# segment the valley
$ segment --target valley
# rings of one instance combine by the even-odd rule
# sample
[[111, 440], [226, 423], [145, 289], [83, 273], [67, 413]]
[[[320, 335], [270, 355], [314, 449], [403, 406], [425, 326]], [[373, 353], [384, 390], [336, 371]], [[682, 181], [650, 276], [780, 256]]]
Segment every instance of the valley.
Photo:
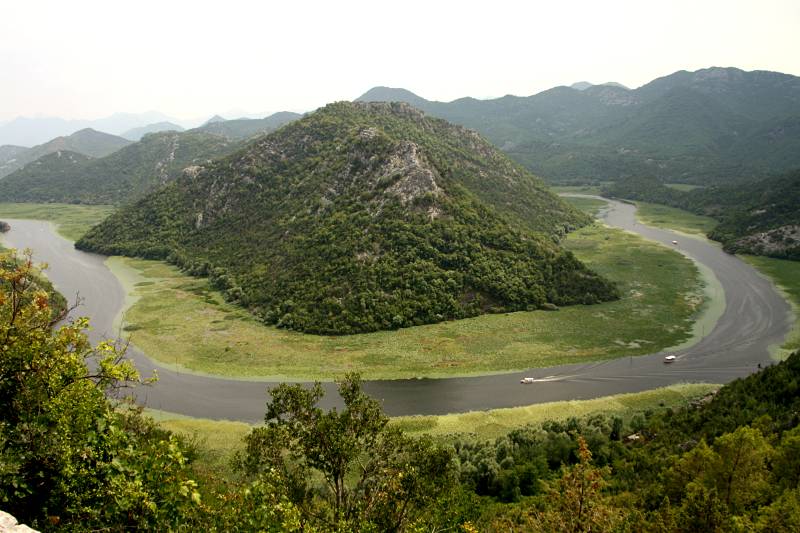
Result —
[[[615, 352], [618, 358], [607, 361], [549, 366], [528, 371], [442, 379], [400, 379], [365, 382], [365, 391], [381, 400], [389, 414], [436, 414], [525, 405], [562, 399], [593, 398], [618, 393], [641, 391], [688, 381], [723, 383], [755, 371], [756, 365], [770, 363], [769, 347], [782, 344], [791, 324], [789, 304], [752, 267], [705, 241], [680, 236], [680, 250], [713, 271], [721, 285], [725, 306], [714, 328], [713, 322], [696, 325], [697, 343], [676, 350], [679, 363], [665, 367], [659, 354], [628, 357], [628, 348]], [[78, 313], [92, 316], [94, 328], [90, 335], [95, 340], [115, 335], [114, 318], [123, 307], [126, 292], [104, 263], [104, 257], [74, 251], [70, 242], [55, 236], [47, 224], [11, 220], [12, 230], [3, 237], [7, 246], [30, 247], [36, 250], [37, 258], [51, 264], [50, 279], [68, 298], [78, 292], [85, 300]], [[260, 420], [268, 380], [228, 379], [187, 372], [187, 368], [155, 363], [134, 346], [129, 351], [138, 366], [146, 375], [152, 367], [159, 370], [158, 384], [137, 391], [140, 400], [152, 408], [196, 416], [251, 421]], [[611, 207], [603, 216], [607, 224], [631, 231], [670, 247], [676, 234], [636, 223], [635, 206], [611, 201]], [[530, 374], [556, 378], [529, 388], [518, 386], [519, 377]], [[516, 316], [490, 315], [473, 320], [507, 320]], [[163, 266], [156, 268], [151, 281], [167, 276]], [[399, 336], [420, 327], [386, 334]], [[325, 388], [333, 391], [333, 383], [325, 383]], [[567, 309], [549, 314], [561, 316]], [[329, 394], [325, 401], [336, 403]], [[149, 284], [138, 287], [146, 291]], [[637, 353], [648, 353], [645, 347]]]
[[53, 2], [34, 0], [4, 4], [0, 18], [0, 455], [0, 532], [59, 533], [797, 533], [800, 529], [800, 56], [796, 53], [800, 24], [797, 0], [684, 2], [321, 2]]

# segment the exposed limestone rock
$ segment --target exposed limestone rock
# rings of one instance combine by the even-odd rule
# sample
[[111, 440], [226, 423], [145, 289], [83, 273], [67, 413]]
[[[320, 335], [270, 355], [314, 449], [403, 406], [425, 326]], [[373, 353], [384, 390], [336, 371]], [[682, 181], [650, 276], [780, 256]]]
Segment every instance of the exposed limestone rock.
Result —
[[11, 515], [3, 511], [0, 511], [0, 533], [38, 533], [38, 531], [20, 523]]
[[436, 196], [443, 194], [441, 187], [437, 184], [434, 173], [429, 164], [424, 160], [424, 156], [419, 152], [419, 148], [415, 143], [408, 141], [401, 142], [399, 148], [389, 159], [382, 176], [398, 175], [402, 176], [387, 189], [387, 193], [397, 195], [404, 206], [429, 193]]
[[736, 241], [735, 248], [742, 251], [751, 251], [763, 255], [782, 255], [793, 249], [800, 248], [800, 225], [786, 225], [764, 232], [756, 233], [745, 237]]

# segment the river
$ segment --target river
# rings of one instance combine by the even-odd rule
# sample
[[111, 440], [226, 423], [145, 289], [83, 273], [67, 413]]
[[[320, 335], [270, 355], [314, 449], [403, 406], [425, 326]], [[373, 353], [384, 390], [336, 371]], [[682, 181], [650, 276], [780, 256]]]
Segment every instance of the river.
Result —
[[[526, 405], [561, 400], [587, 399], [621, 393], [637, 392], [682, 382], [725, 383], [756, 371], [759, 365], [771, 364], [769, 348], [781, 344], [790, 329], [792, 317], [790, 306], [766, 279], [751, 266], [710, 242], [637, 223], [634, 205], [611, 200], [601, 216], [607, 224], [637, 233], [648, 239], [670, 246], [675, 239], [681, 251], [714, 272], [724, 290], [726, 306], [714, 329], [693, 346], [677, 351], [675, 363], [665, 365], [662, 354], [620, 358], [603, 362], [532, 369], [524, 372], [461, 378], [382, 380], [364, 382], [365, 391], [382, 402], [389, 415], [440, 414]], [[47, 222], [27, 220], [8, 220], [12, 229], [2, 236], [6, 247], [32, 248], [35, 260], [50, 264], [47, 274], [57, 289], [71, 301], [80, 296], [81, 302], [74, 314], [90, 317], [93, 329], [88, 333], [93, 342], [118, 336], [113, 329], [114, 320], [124, 305], [124, 291], [118, 280], [104, 264], [105, 257], [78, 251]], [[157, 370], [159, 379], [155, 384], [133, 390], [138, 401], [148, 407], [196, 417], [257, 422], [263, 419], [268, 389], [276, 383], [210, 377], [178, 372], [160, 366], [131, 345], [127, 353], [145, 377]], [[323, 383], [327, 393], [322, 405], [329, 407], [340, 403], [333, 383]], [[520, 385], [520, 378], [530, 376], [540, 380], [530, 385]]]

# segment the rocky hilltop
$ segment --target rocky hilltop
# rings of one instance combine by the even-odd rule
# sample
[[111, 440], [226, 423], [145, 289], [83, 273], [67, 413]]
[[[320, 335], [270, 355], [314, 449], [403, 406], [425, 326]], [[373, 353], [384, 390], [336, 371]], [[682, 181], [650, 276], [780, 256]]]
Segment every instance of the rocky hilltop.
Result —
[[237, 153], [211, 163], [188, 168], [180, 179], [112, 215], [77, 243], [78, 248], [97, 252], [169, 259], [195, 274], [209, 275], [215, 285], [270, 324], [312, 333], [345, 334], [397, 328], [496, 312], [593, 302], [616, 298], [616, 289], [557, 245], [558, 236], [590, 220], [549, 192], [540, 180], [518, 166], [473, 131], [429, 117], [407, 104], [334, 103], [251, 143]]

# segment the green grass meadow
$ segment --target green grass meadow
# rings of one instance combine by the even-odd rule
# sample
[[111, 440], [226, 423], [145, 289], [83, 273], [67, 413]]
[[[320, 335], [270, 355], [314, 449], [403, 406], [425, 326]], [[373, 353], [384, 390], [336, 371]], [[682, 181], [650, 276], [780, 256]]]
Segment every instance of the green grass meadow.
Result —
[[75, 241], [85, 234], [88, 229], [100, 222], [115, 209], [111, 206], [80, 205], [66, 204], [30, 204], [0, 203], [0, 221], [4, 218], [11, 219], [28, 219], [49, 221], [54, 223], [59, 234], [68, 240]]
[[690, 192], [694, 190], [704, 188], [704, 187], [700, 185], [696, 185], [679, 183], [665, 183], [664, 185], [669, 188], [680, 191], [685, 192]]
[[717, 221], [712, 218], [693, 214], [683, 210], [658, 204], [654, 204], [645, 202], [636, 202], [638, 209], [636, 216], [638, 220], [645, 224], [658, 227], [674, 230], [685, 233], [705, 236], [709, 232], [717, 225]]
[[578, 400], [544, 403], [521, 407], [433, 416], [410, 416], [393, 418], [392, 423], [401, 428], [405, 433], [413, 435], [429, 435], [439, 437], [454, 435], [469, 436], [479, 440], [493, 439], [502, 436], [515, 429], [548, 421], [562, 421], [567, 419], [588, 417], [597, 414], [620, 417], [627, 421], [637, 414], [650, 410], [680, 407], [686, 405], [691, 401], [702, 397], [719, 388], [718, 385], [699, 383], [685, 383], [638, 393], [620, 394], [589, 400]]
[[594, 217], [597, 217], [598, 213], [608, 205], [606, 201], [600, 199], [571, 196], [563, 196], [562, 199], [584, 212]]
[[368, 379], [473, 375], [647, 354], [684, 342], [693, 336], [692, 324], [704, 302], [703, 289], [695, 265], [680, 254], [632, 234], [596, 224], [571, 234], [564, 244], [589, 266], [620, 284], [622, 300], [597, 305], [565, 307], [558, 311], [539, 311], [492, 315], [398, 330], [348, 336], [322, 336], [303, 334], [265, 326], [239, 307], [227, 303], [204, 279], [190, 277], [162, 262], [114, 257], [107, 261], [131, 294], [131, 306], [125, 313], [123, 328], [131, 334], [132, 342], [161, 363], [188, 371], [232, 377], [273, 379], [296, 378], [333, 379], [354, 370]]
[[612, 182], [600, 182], [600, 183], [589, 185], [555, 185], [550, 187], [551, 191], [557, 194], [576, 194], [599, 195], [601, 194], [603, 186]]

